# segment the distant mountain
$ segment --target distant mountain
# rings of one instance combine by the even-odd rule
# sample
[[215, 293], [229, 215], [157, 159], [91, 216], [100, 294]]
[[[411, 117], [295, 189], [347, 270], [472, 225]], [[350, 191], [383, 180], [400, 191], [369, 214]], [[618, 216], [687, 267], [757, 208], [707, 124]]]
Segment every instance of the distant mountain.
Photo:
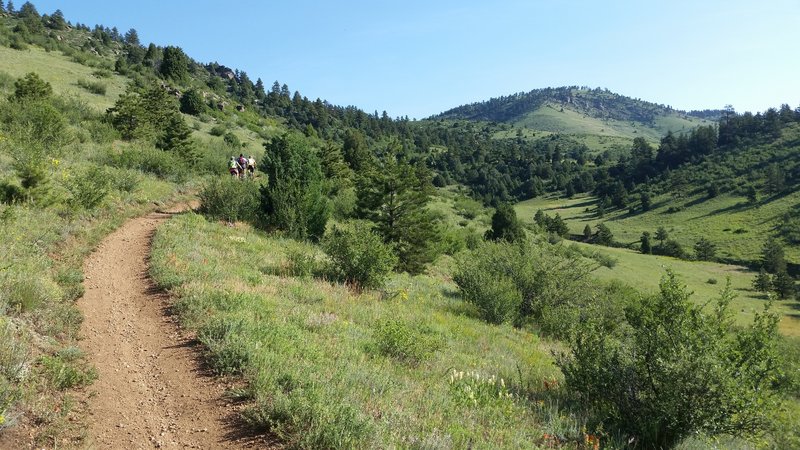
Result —
[[614, 93], [606, 89], [571, 86], [564, 87], [537, 89], [524, 93], [519, 93], [452, 108], [430, 119], [482, 121], [504, 123], [519, 128], [552, 133], [607, 136], [632, 139], [639, 136], [656, 141], [668, 131], [679, 132], [688, 131], [698, 126], [711, 123], [721, 117], [722, 110], [710, 110], [686, 112], [674, 109], [669, 106], [649, 102]]

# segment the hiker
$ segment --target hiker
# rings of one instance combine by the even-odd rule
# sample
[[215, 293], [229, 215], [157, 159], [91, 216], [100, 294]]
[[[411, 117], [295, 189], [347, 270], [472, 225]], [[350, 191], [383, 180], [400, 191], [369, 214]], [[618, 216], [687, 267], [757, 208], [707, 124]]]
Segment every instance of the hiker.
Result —
[[238, 177], [239, 175], [239, 168], [240, 168], [239, 164], [236, 159], [235, 156], [231, 156], [231, 158], [228, 165], [229, 165], [229, 173], [234, 177]]
[[248, 160], [240, 153], [239, 157], [237, 160], [238, 163], [240, 168], [240, 173], [239, 171], [240, 178], [245, 178], [246, 174], [247, 164], [248, 166]]
[[250, 177], [253, 178], [256, 165], [256, 161], [252, 155], [250, 155], [250, 156], [247, 161], [248, 161], [247, 168]]

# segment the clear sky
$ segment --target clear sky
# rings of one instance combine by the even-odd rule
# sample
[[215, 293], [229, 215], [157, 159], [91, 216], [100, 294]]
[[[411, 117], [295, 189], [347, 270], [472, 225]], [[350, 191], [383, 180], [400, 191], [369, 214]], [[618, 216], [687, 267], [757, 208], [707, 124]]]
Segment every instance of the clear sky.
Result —
[[570, 85], [604, 87], [621, 94], [683, 109], [717, 109], [731, 103], [737, 111], [760, 111], [787, 103], [794, 108], [800, 105], [800, 0], [633, 0], [629, 1], [507, 0], [358, 0], [229, 1], [221, 0], [37, 0], [32, 2], [42, 14], [61, 9], [69, 21], [116, 27], [122, 32], [135, 27], [143, 44], [177, 45], [198, 62], [215, 62], [245, 71], [253, 81], [260, 77], [268, 88], [276, 80], [312, 99], [321, 98], [338, 105], [354, 105], [369, 112], [386, 110], [390, 116], [426, 117], [459, 105], [537, 88]]

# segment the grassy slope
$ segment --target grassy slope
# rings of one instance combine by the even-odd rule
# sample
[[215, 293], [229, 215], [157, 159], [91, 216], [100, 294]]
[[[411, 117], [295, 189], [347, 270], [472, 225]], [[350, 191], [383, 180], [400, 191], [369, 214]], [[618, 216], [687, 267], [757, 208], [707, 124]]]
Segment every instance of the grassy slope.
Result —
[[[544, 197], [523, 201], [516, 205], [517, 212], [524, 221], [531, 222], [537, 208], [550, 215], [558, 213], [566, 220], [572, 233], [580, 235], [587, 224], [593, 227], [603, 221], [612, 231], [616, 240], [626, 244], [638, 242], [643, 231], [650, 231], [652, 235], [658, 227], [663, 226], [688, 252], [700, 237], [705, 237], [716, 244], [720, 258], [743, 261], [754, 261], [758, 259], [763, 244], [785, 212], [795, 208], [800, 202], [800, 191], [751, 206], [744, 197], [721, 195], [712, 199], [706, 199], [704, 194], [675, 200], [668, 195], [655, 197], [651, 211], [631, 215], [626, 211], [615, 211], [599, 219], [594, 212], [595, 201], [594, 197], [578, 196], [571, 199]], [[785, 249], [787, 260], [800, 263], [800, 248], [788, 245]], [[683, 206], [682, 210], [671, 213], [666, 212], [669, 208]]]
[[[125, 89], [127, 79], [116, 74], [108, 78], [97, 78], [91, 74], [97, 69], [76, 63], [65, 57], [59, 52], [47, 52], [38, 47], [29, 46], [27, 50], [20, 51], [6, 47], [0, 46], [0, 69], [14, 77], [19, 78], [30, 72], [35, 72], [44, 80], [52, 84], [54, 92], [61, 95], [78, 97], [88, 105], [98, 110], [104, 110], [112, 106], [116, 100]], [[106, 95], [91, 94], [77, 84], [78, 80], [99, 81], [107, 85]]]
[[[723, 196], [674, 214], [666, 214], [667, 204], [662, 205], [647, 213], [617, 220], [614, 214], [607, 215], [605, 224], [613, 231], [616, 240], [625, 243], [637, 242], [643, 231], [648, 230], [652, 235], [659, 226], [664, 226], [689, 252], [697, 238], [704, 236], [718, 244], [721, 256], [755, 257], [760, 250], [764, 237], [771, 226], [753, 219], [757, 217], [772, 217], [785, 206], [778, 202], [798, 202], [786, 197], [756, 210], [738, 210], [722, 215], [709, 215], [709, 212], [739, 204], [742, 199]], [[683, 261], [672, 258], [641, 254], [631, 250], [600, 247], [603, 251], [614, 255], [620, 262], [612, 269], [600, 268], [596, 274], [602, 279], [617, 279], [645, 289], [655, 289], [665, 268], [671, 268], [680, 275], [690, 288], [705, 299], [717, 293], [726, 276], [730, 276], [739, 296], [735, 305], [743, 323], [750, 319], [754, 310], [763, 307], [763, 297], [751, 289], [750, 284], [755, 273], [736, 266], [705, 262]], [[585, 224], [593, 227], [602, 221], [585, 208], [593, 209], [595, 199], [591, 197], [576, 197], [572, 199], [540, 198], [520, 202], [515, 208], [522, 221], [533, 224], [533, 216], [538, 208], [551, 216], [557, 213], [565, 218], [572, 234], [582, 234]], [[780, 329], [787, 335], [800, 335], [800, 305], [796, 302], [781, 302], [776, 306], [784, 316]], [[754, 223], [759, 227], [746, 233], [738, 234], [733, 231]], [[797, 261], [798, 248], [786, 249], [791, 261]], [[712, 277], [721, 284], [711, 285], [706, 282]]]
[[629, 149], [634, 137], [643, 137], [655, 145], [667, 131], [684, 132], [701, 125], [707, 125], [711, 123], [702, 119], [681, 116], [676, 114], [658, 116], [653, 126], [611, 119], [596, 118], [566, 106], [555, 103], [547, 103], [514, 122], [514, 128], [495, 133], [495, 138], [513, 138], [518, 136], [517, 130], [522, 130], [522, 135], [528, 139], [539, 139], [554, 133], [571, 135], [595, 153], [611, 150]]
[[[447, 443], [457, 448], [473, 443], [483, 446], [511, 448], [531, 445], [558, 424], [549, 420], [546, 407], [521, 400], [486, 400], [485, 404], [465, 400], [460, 390], [465, 381], [450, 382], [450, 371], [476, 371], [484, 377], [495, 375], [514, 385], [542, 389], [544, 380], [558, 375], [546, 346], [535, 335], [506, 326], [491, 326], [473, 317], [469, 309], [453, 295], [453, 285], [442, 275], [413, 277], [395, 275], [384, 292], [353, 293], [343, 286], [324, 281], [285, 276], [288, 251], [316, 252], [312, 247], [292, 241], [267, 237], [246, 227], [231, 228], [188, 214], [167, 223], [156, 235], [152, 269], [158, 281], [181, 296], [179, 307], [186, 324], [204, 336], [215, 327], [236, 327], [235, 343], [224, 342], [212, 350], [221, 351], [226, 345], [236, 345], [246, 357], [243, 370], [254, 392], [257, 410], [272, 417], [274, 405], [283, 401], [300, 403], [311, 419], [300, 425], [302, 434], [283, 436], [290, 441], [307, 439], [306, 445], [319, 446], [325, 442], [323, 436], [340, 436], [339, 444], [387, 447]], [[382, 322], [399, 321], [414, 335], [432, 339], [438, 348], [418, 364], [400, 361], [376, 350]], [[282, 392], [282, 380], [290, 380], [304, 391]], [[344, 421], [342, 408], [354, 416]], [[335, 406], [324, 400], [336, 398]], [[235, 243], [247, 241], [245, 248]]]

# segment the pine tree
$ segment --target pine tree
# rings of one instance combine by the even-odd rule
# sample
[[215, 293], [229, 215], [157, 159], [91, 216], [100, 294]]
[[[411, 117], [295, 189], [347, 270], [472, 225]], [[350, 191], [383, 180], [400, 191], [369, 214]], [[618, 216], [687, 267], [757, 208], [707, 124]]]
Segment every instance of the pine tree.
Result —
[[555, 234], [559, 236], [564, 237], [568, 236], [569, 232], [569, 228], [565, 222], [561, 217], [559, 213], [556, 213], [555, 216], [547, 221], [547, 225], [546, 227], [548, 232]]
[[178, 112], [169, 115], [165, 122], [162, 123], [163, 130], [161, 135], [156, 142], [156, 146], [162, 150], [174, 152], [179, 154], [183, 160], [189, 163], [190, 167], [194, 165], [198, 159], [198, 155], [191, 140], [191, 130], [188, 126], [183, 118]]
[[10, 14], [14, 14], [14, 5], [12, 0], [8, 0], [7, 4], [6, 5], [6, 11]]
[[716, 256], [716, 245], [707, 239], [702, 237], [695, 243], [694, 247], [696, 259], [706, 261], [714, 261]]
[[282, 230], [293, 238], [318, 240], [323, 236], [329, 213], [328, 204], [324, 189], [324, 178], [317, 150], [313, 147], [308, 139], [296, 132], [290, 132], [265, 145], [266, 153], [260, 168], [267, 176], [269, 183], [261, 188], [261, 210], [264, 215], [264, 224], [269, 228]]
[[649, 193], [650, 192], [644, 191], [640, 194], [640, 200], [642, 211], [649, 211], [651, 207], [651, 197]]
[[426, 208], [433, 188], [430, 182], [430, 175], [424, 167], [414, 167], [401, 157], [399, 143], [394, 142], [390, 147], [387, 154], [377, 167], [367, 169], [357, 184], [357, 212], [360, 217], [373, 221], [376, 225], [376, 230], [383, 238], [386, 243], [393, 244], [399, 260], [398, 269], [414, 273], [420, 273], [426, 264], [435, 258], [435, 246], [439, 239], [439, 230], [431, 214]]
[[518, 242], [524, 240], [525, 233], [515, 211], [511, 205], [505, 203], [498, 206], [492, 217], [492, 228], [486, 232], [485, 236], [486, 240], [491, 240], [496, 241], [503, 240], [509, 242]]
[[650, 233], [646, 231], [642, 233], [640, 240], [640, 249], [641, 253], [646, 254], [652, 254], [652, 249], [650, 239]]
[[765, 293], [771, 292], [773, 288], [771, 276], [766, 272], [762, 266], [759, 273], [754, 279], [752, 283], [754, 289], [760, 292]]
[[124, 38], [125, 43], [132, 46], [140, 46], [140, 42], [137, 30], [132, 28], [125, 33]]
[[31, 72], [14, 82], [15, 90], [11, 100], [20, 101], [34, 101], [44, 99], [50, 97], [53, 91], [50, 83], [43, 80], [35, 72]]
[[583, 231], [584, 241], [587, 242], [591, 241], [593, 234], [591, 228], [589, 224], [586, 224], [586, 225]]
[[180, 47], [168, 46], [163, 50], [163, 60], [160, 69], [160, 73], [166, 78], [178, 82], [184, 81], [188, 76], [188, 66], [189, 62], [188, 58]]
[[609, 246], [613, 243], [613, 235], [610, 229], [603, 223], [601, 223], [596, 226], [597, 230], [595, 237], [595, 242], [600, 245]]
[[667, 231], [664, 227], [658, 227], [658, 228], [655, 235], [655, 239], [659, 241], [659, 246], [662, 247], [664, 246], [664, 241], [666, 241], [669, 237], [669, 235]]
[[1, 13], [5, 12], [5, 8], [2, 0], [0, 0], [0, 13]]
[[781, 299], [789, 299], [795, 297], [796, 289], [794, 279], [783, 269], [775, 274], [772, 279], [772, 284], [775, 291]]
[[542, 210], [538, 209], [535, 214], [534, 217], [534, 221], [539, 227], [544, 228], [545, 228], [546, 224], [546, 217]]
[[194, 115], [198, 115], [202, 113], [206, 110], [206, 105], [201, 93], [196, 89], [193, 88], [186, 92], [180, 99], [180, 111], [186, 114]]
[[786, 271], [786, 263], [783, 248], [778, 241], [771, 237], [766, 242], [762, 248], [761, 264], [764, 269], [769, 273], [775, 274]]

